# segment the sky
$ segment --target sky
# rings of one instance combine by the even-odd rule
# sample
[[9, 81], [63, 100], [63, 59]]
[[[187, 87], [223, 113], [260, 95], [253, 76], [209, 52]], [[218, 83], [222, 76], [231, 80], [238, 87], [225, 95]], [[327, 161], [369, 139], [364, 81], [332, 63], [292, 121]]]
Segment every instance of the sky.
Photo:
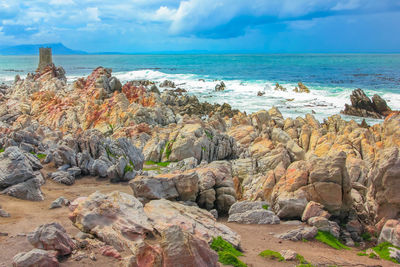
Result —
[[109, 52], [145, 53], [191, 51], [214, 52], [285, 53], [336, 53], [347, 52], [354, 53], [377, 52], [387, 53], [400, 52], [400, 0], [184, 0], [124, 0], [116, 1], [94, 0], [0, 0], [0, 47], [23, 44], [62, 43], [69, 48], [91, 52]]

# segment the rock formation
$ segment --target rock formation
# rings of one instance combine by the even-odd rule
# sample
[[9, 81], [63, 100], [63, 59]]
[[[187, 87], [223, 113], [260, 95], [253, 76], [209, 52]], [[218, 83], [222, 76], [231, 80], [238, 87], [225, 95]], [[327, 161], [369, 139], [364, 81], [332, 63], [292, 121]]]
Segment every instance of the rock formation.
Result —
[[[181, 259], [200, 264], [215, 264], [215, 253], [207, 248], [211, 237], [220, 235], [236, 246], [240, 244], [236, 235], [215, 222], [213, 215], [228, 213], [231, 221], [243, 223], [277, 223], [281, 220], [300, 219], [312, 226], [282, 236], [287, 239], [296, 240], [314, 235], [317, 229], [327, 230], [350, 244], [360, 240], [360, 234], [366, 229], [379, 233], [384, 228], [383, 240], [395, 240], [389, 237], [388, 221], [397, 220], [400, 213], [400, 202], [396, 193], [399, 187], [400, 114], [392, 112], [380, 98], [374, 96], [372, 101], [359, 89], [352, 94], [352, 106], [347, 108], [365, 116], [386, 117], [384, 122], [371, 126], [361, 126], [354, 121], [345, 121], [337, 114], [320, 122], [311, 114], [301, 117], [285, 119], [276, 107], [248, 114], [233, 109], [227, 104], [220, 105], [204, 103], [183, 91], [158, 90], [156, 83], [144, 80], [130, 81], [122, 85], [109, 69], [98, 67], [88, 76], [67, 85], [63, 69], [50, 65], [34, 75], [30, 74], [24, 79], [19, 79], [10, 87], [0, 89], [0, 189], [3, 194], [30, 200], [41, 200], [45, 198], [40, 188], [47, 178], [70, 187], [80, 177], [89, 175], [105, 178], [113, 182], [129, 182], [133, 194], [114, 193], [110, 195], [94, 194], [88, 198], [71, 203], [73, 221], [83, 232], [94, 232], [101, 240], [114, 248], [105, 248], [103, 253], [125, 258], [128, 253], [135, 263], [150, 259], [156, 261], [162, 258], [169, 263], [177, 251], [171, 251], [168, 242], [176, 243], [182, 253], [197, 253], [208, 257]], [[112, 216], [93, 222], [102, 211], [96, 201], [110, 203]], [[182, 222], [196, 227], [194, 232], [174, 227]], [[39, 171], [49, 164], [54, 167], [45, 178]], [[152, 235], [157, 237], [156, 246], [146, 242]], [[196, 222], [185, 213], [198, 215], [201, 219]], [[120, 203], [118, 208], [109, 202], [112, 197]], [[108, 225], [110, 220], [117, 223], [117, 227], [112, 229]], [[164, 82], [162, 86], [173, 87], [173, 82]], [[245, 211], [239, 210], [241, 206], [250, 208]], [[48, 257], [37, 252], [31, 254]]]
[[386, 101], [376, 94], [372, 97], [372, 101], [364, 92], [364, 91], [360, 89], [355, 89], [350, 97], [351, 105], [345, 104], [345, 108], [342, 112], [343, 114], [362, 117], [370, 117], [380, 119], [385, 117], [391, 113], [391, 109], [387, 105]]
[[240, 240], [238, 235], [225, 226], [216, 222], [214, 218], [210, 213], [196, 207], [188, 206], [173, 202], [164, 199], [151, 201], [144, 206], [134, 197], [125, 193], [115, 192], [106, 195], [96, 192], [87, 198], [79, 200], [78, 205], [74, 207], [70, 217], [75, 226], [84, 232], [93, 234], [106, 244], [111, 246], [119, 253], [124, 256], [122, 260], [131, 266], [141, 266], [142, 262], [152, 263], [152, 266], [159, 266], [162, 261], [164, 266], [217, 266], [218, 255], [208, 246], [213, 237], [221, 236], [235, 246], [239, 246]]

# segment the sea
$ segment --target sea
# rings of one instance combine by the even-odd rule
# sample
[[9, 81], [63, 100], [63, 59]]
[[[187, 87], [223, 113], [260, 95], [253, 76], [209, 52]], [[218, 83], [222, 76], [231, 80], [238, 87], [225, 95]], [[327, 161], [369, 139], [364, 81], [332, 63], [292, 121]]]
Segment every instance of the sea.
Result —
[[[354, 89], [361, 88], [369, 96], [377, 94], [384, 98], [393, 110], [400, 110], [400, 54], [227, 54], [174, 55], [53, 55], [53, 61], [56, 65], [64, 67], [69, 83], [80, 77], [89, 75], [93, 69], [99, 66], [113, 69], [113, 74], [123, 82], [138, 79], [146, 79], [158, 82], [169, 80], [173, 81], [179, 88], [186, 89], [189, 94], [195, 95], [202, 101], [206, 101], [210, 103], [228, 103], [234, 108], [250, 113], [263, 109], [268, 109], [273, 106], [278, 107], [284, 116], [294, 118], [311, 112], [321, 122], [329, 116], [340, 113], [346, 103], [350, 105], [350, 94]], [[16, 74], [23, 77], [30, 72], [34, 72], [38, 64], [38, 56], [0, 56], [0, 83], [12, 83]], [[296, 93], [292, 90], [300, 81], [310, 89], [310, 93]], [[224, 91], [216, 92], [213, 88], [223, 80], [226, 86]], [[285, 92], [273, 90], [277, 82], [288, 90]], [[361, 118], [341, 115], [348, 120], [353, 119], [361, 123]], [[368, 119], [368, 123], [372, 124], [381, 122], [380, 120]], [[258, 96], [257, 92], [265, 92], [264, 96]]]

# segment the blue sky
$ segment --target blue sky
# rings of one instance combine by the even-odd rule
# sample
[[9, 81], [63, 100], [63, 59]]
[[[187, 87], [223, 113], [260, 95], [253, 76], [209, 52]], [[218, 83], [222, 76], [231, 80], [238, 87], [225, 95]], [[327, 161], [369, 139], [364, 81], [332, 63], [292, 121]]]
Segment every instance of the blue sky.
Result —
[[0, 46], [61, 42], [68, 47], [91, 52], [109, 51], [138, 53], [172, 51], [190, 51], [197, 50], [215, 52], [270, 52], [274, 53], [321, 52], [400, 52], [400, 0], [210, 0], [122, 0], [118, 1], [90, 0], [32, 0], [28, 1], [10, 0], [0, 0]]

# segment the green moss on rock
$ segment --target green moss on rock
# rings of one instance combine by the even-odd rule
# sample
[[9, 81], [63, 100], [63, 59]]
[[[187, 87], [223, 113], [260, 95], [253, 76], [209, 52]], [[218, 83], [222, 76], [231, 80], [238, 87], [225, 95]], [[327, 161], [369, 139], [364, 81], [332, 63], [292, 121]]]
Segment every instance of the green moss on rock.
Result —
[[283, 261], [285, 260], [283, 256], [278, 252], [270, 250], [266, 250], [262, 251], [259, 255], [265, 258], [281, 261]]
[[[372, 248], [373, 251], [377, 254], [378, 254], [381, 259], [387, 260], [395, 263], [400, 264], [396, 259], [390, 257], [390, 255], [389, 248], [392, 247], [398, 249], [400, 249], [400, 247], [398, 247], [388, 242], [384, 242]], [[373, 254], [372, 252], [371, 254]]]
[[331, 247], [339, 250], [344, 249], [350, 249], [350, 248], [341, 243], [339, 240], [330, 233], [325, 231], [321, 231], [319, 230], [315, 238], [317, 240], [321, 242], [326, 244]]
[[218, 253], [219, 258], [219, 262], [225, 265], [230, 265], [236, 267], [247, 267], [247, 265], [238, 259], [238, 257], [243, 255], [243, 254], [232, 246], [229, 242], [225, 241], [222, 237], [218, 236], [217, 238], [213, 238], [212, 242], [210, 246], [210, 247]]

